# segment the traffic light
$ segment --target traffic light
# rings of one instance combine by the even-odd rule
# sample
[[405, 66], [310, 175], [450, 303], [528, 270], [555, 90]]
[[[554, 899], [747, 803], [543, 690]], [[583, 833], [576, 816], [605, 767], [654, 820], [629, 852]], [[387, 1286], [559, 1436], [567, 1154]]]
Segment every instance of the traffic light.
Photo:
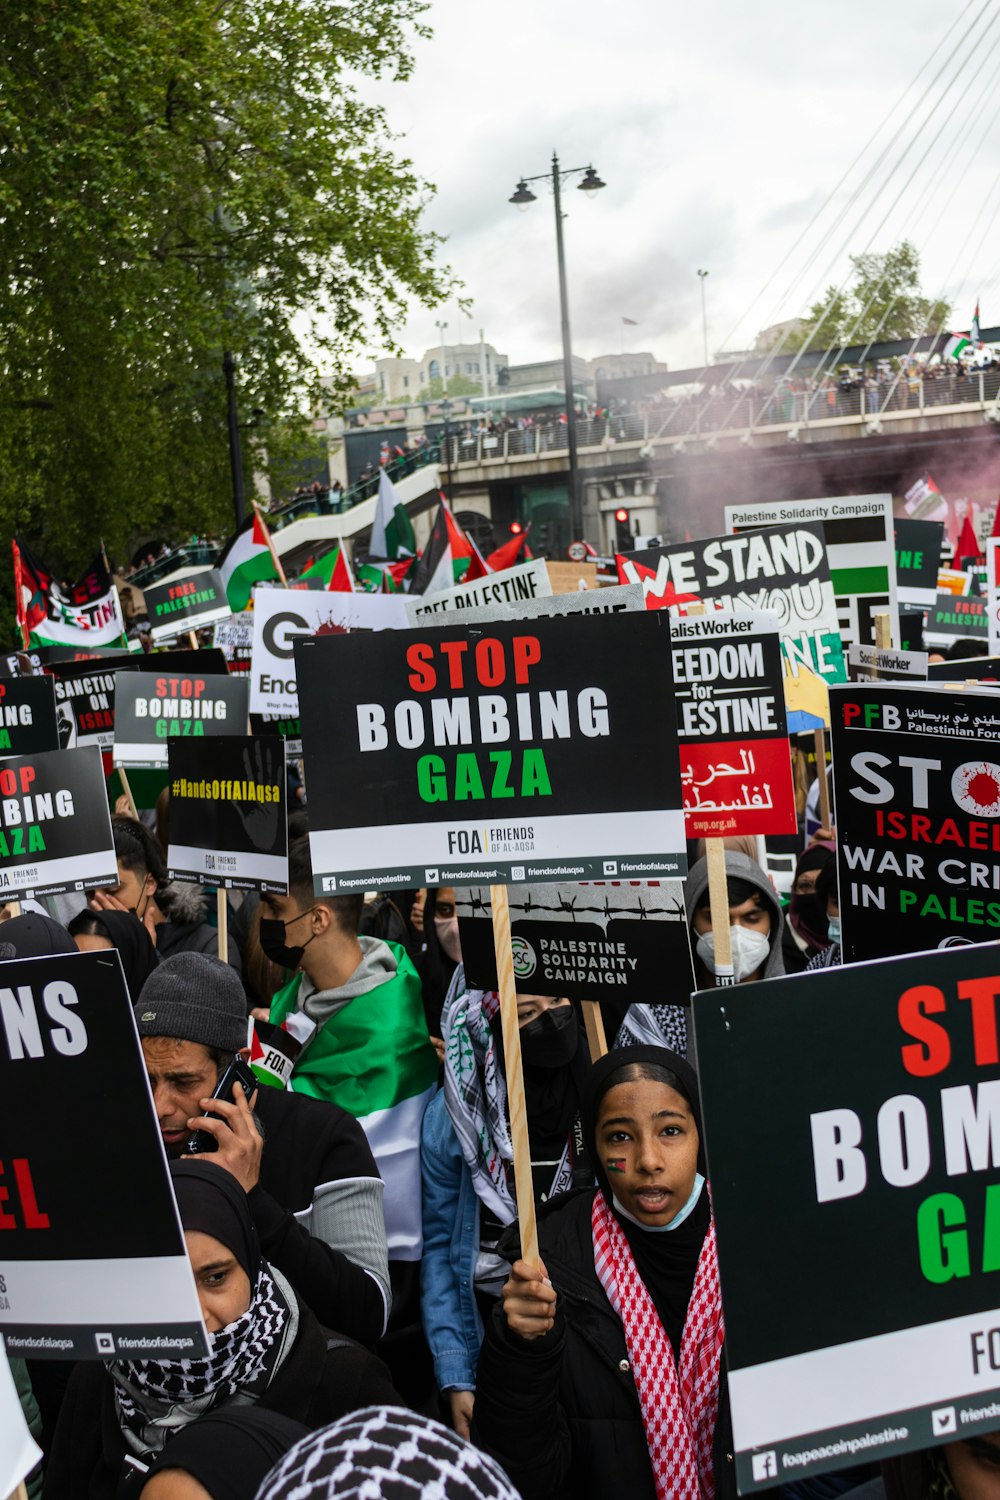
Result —
[[632, 550], [633, 540], [630, 525], [630, 514], [626, 508], [620, 507], [614, 512], [615, 528], [615, 550], [620, 553]]

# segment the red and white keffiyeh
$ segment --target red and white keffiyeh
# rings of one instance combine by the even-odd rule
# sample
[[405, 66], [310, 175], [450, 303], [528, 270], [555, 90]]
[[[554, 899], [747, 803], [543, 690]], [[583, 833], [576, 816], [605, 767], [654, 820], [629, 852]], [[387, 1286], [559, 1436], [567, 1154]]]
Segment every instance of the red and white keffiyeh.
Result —
[[712, 1450], [718, 1407], [719, 1374], [724, 1333], [714, 1221], [710, 1222], [699, 1257], [682, 1337], [679, 1367], [649, 1291], [639, 1275], [626, 1236], [600, 1190], [596, 1193], [591, 1214], [596, 1275], [622, 1324], [639, 1400], [658, 1500], [714, 1500], [715, 1490]]

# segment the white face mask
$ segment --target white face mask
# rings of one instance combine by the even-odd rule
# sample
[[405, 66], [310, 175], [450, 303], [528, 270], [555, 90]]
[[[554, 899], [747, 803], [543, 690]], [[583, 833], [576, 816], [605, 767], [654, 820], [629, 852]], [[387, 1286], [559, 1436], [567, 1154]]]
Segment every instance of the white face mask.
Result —
[[[735, 982], [739, 983], [757, 970], [766, 960], [770, 951], [769, 935], [759, 933], [741, 926], [730, 926], [730, 939]], [[696, 946], [697, 956], [713, 975], [716, 971], [714, 933], [710, 931], [699, 935]]]

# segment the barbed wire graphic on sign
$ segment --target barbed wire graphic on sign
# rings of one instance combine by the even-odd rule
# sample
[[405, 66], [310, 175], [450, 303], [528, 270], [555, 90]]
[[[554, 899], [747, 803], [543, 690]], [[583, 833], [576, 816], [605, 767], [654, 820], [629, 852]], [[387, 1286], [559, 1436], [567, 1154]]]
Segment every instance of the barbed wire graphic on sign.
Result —
[[[667, 904], [645, 904], [641, 895], [636, 896], [636, 906], [625, 908], [614, 906], [606, 896], [601, 905], [578, 905], [579, 895], [568, 899], [557, 893], [555, 905], [535, 898], [528, 890], [519, 900], [514, 894], [515, 888], [510, 888], [509, 899], [511, 916], [554, 916], [558, 918], [569, 918], [572, 923], [592, 916], [607, 922], [615, 919], [685, 921], [686, 915], [683, 901], [675, 897], [668, 898]], [[468, 899], [459, 898], [456, 903], [459, 916], [492, 918], [489, 894], [482, 889], [470, 888]]]

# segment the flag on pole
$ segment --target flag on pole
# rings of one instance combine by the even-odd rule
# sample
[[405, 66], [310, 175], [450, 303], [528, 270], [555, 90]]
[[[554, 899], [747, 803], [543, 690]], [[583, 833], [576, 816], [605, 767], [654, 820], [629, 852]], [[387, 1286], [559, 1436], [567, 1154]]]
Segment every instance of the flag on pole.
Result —
[[454, 587], [455, 582], [454, 566], [446, 507], [443, 501], [439, 506], [428, 542], [411, 573], [410, 593], [427, 594]]
[[301, 579], [318, 578], [322, 580], [327, 590], [337, 592], [354, 592], [354, 581], [345, 549], [342, 545], [338, 545], [307, 566], [301, 575]]
[[442, 494], [441, 503], [445, 512], [452, 555], [454, 574], [454, 583], [463, 582], [471, 582], [486, 576], [492, 571], [472, 539], [456, 520], [447, 501]]
[[969, 339], [972, 343], [977, 345], [981, 342], [979, 298], [977, 301], [970, 329]]
[[955, 566], [961, 569], [967, 561], [973, 561], [981, 555], [982, 550], [974, 530], [970, 515], [966, 513], [955, 550]]
[[403, 555], [415, 555], [417, 550], [415, 536], [408, 512], [403, 504], [398, 500], [394, 485], [384, 469], [380, 473], [378, 497], [369, 546], [370, 555], [394, 560]]
[[905, 492], [904, 501], [904, 508], [909, 516], [914, 519], [935, 520], [948, 520], [948, 507], [946, 499], [928, 472]]
[[229, 540], [219, 560], [218, 567], [223, 579], [229, 604], [234, 613], [244, 611], [249, 603], [254, 585], [261, 582], [277, 579], [279, 574], [274, 558], [266, 525], [256, 511]]
[[958, 360], [963, 351], [970, 347], [970, 339], [962, 335], [951, 335], [944, 346], [943, 357], [948, 359]]
[[637, 321], [627, 317], [622, 316], [622, 323], [627, 326], [638, 326]]
[[515, 535], [511, 539], [489, 554], [486, 560], [491, 571], [502, 571], [514, 566], [517, 562], [521, 549], [526, 547], [530, 530], [530, 524], [527, 529]]
[[59, 582], [48, 566], [15, 538], [13, 546], [16, 593], [16, 617], [24, 638], [33, 646], [58, 645], [81, 647], [122, 644], [126, 638], [117, 589], [102, 552], [97, 554], [88, 568], [73, 584]]

